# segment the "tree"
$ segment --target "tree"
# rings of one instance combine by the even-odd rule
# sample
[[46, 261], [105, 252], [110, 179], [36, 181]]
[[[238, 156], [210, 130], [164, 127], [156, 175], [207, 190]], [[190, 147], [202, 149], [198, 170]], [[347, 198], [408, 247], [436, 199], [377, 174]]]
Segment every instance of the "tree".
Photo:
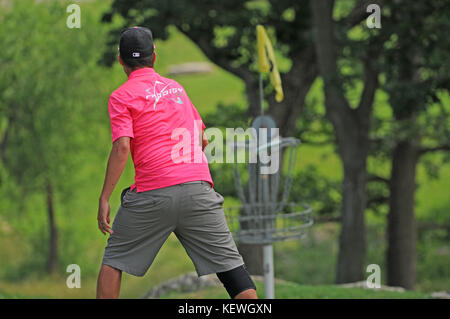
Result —
[[448, 57], [450, 42], [446, 33], [449, 28], [449, 15], [445, 1], [433, 0], [432, 1], [411, 3], [404, 1], [388, 3], [390, 23], [383, 32], [391, 35], [385, 46], [383, 67], [387, 78], [382, 88], [389, 94], [389, 100], [393, 113], [393, 126], [388, 141], [393, 144], [391, 152], [391, 172], [389, 184], [390, 191], [388, 221], [387, 280], [389, 285], [413, 289], [416, 277], [417, 251], [417, 232], [414, 208], [415, 204], [416, 178], [417, 166], [422, 156], [431, 152], [450, 150], [449, 110], [438, 97], [450, 88], [450, 61]]
[[[377, 68], [378, 42], [369, 36], [367, 41], [359, 41], [352, 46], [359, 49], [350, 51], [354, 54], [353, 59], [360, 62], [353, 67], [358, 71], [358, 65], [362, 65], [364, 85], [357, 108], [352, 108], [345, 94], [344, 77], [338, 66], [345, 46], [351, 47], [351, 40], [347, 38], [347, 34], [334, 20], [334, 1], [311, 1], [311, 9], [315, 31], [315, 43], [320, 74], [324, 84], [326, 116], [333, 125], [338, 147], [338, 152], [342, 160], [344, 176], [343, 181], [343, 198], [341, 218], [341, 230], [339, 242], [339, 250], [336, 283], [352, 282], [362, 280], [366, 246], [365, 239], [365, 220], [364, 215], [367, 204], [366, 190], [367, 176], [367, 161], [370, 143], [369, 135], [373, 104], [375, 92], [378, 87], [378, 78], [379, 72]], [[353, 12], [364, 16], [366, 6], [356, 4]], [[365, 48], [365, 52], [361, 53], [361, 48]], [[349, 13], [349, 17], [355, 16]]]
[[4, 6], [0, 19], [2, 26], [0, 33], [3, 49], [0, 53], [0, 62], [2, 69], [0, 76], [0, 151], [1, 164], [20, 192], [20, 200], [25, 202], [28, 195], [37, 194], [43, 197], [46, 206], [48, 225], [48, 240], [47, 259], [45, 268], [50, 274], [58, 270], [59, 258], [59, 238], [56, 201], [56, 195], [70, 192], [69, 176], [79, 167], [82, 157], [75, 156], [88, 139], [91, 132], [89, 118], [97, 111], [88, 109], [91, 97], [97, 94], [96, 88], [90, 84], [96, 79], [96, 73], [93, 69], [98, 58], [94, 44], [98, 35], [96, 28], [87, 28], [80, 32], [66, 27], [66, 6], [57, 2], [47, 2], [39, 3], [30, 0], [11, 3]]

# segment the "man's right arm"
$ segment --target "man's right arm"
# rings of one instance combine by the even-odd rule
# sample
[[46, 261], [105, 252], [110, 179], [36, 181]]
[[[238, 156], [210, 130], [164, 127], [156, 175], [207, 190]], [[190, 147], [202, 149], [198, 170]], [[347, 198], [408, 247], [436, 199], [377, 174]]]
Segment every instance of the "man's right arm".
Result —
[[127, 162], [130, 149], [130, 137], [125, 136], [117, 139], [113, 144], [108, 161], [103, 188], [99, 200], [99, 207], [97, 220], [99, 229], [105, 234], [108, 232], [112, 235], [112, 231], [110, 227], [110, 212], [109, 199], [122, 173]]

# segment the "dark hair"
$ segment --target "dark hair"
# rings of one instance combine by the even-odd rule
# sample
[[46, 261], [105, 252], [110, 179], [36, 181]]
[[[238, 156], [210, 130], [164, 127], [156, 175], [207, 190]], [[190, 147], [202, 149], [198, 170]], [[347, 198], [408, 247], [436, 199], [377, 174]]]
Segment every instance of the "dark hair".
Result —
[[139, 68], [142, 67], [153, 67], [153, 61], [154, 53], [151, 54], [151, 55], [147, 57], [137, 58], [127, 59], [123, 57], [121, 57], [125, 65], [133, 69]]

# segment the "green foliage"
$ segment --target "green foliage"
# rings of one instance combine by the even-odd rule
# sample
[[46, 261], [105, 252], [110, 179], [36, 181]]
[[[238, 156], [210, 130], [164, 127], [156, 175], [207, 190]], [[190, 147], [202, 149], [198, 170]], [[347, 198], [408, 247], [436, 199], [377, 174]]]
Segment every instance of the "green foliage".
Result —
[[250, 126], [250, 119], [248, 119], [246, 115], [245, 108], [237, 104], [230, 104], [218, 103], [214, 111], [209, 113], [205, 114], [205, 123], [206, 127], [215, 127], [225, 129], [228, 127], [236, 128], [240, 127], [246, 129]]
[[[22, 234], [22, 238], [33, 252], [33, 258], [12, 269], [18, 278], [42, 269], [48, 249], [48, 230], [44, 197], [46, 184], [51, 183], [55, 192], [56, 222], [60, 229], [61, 260], [65, 263], [80, 251], [81, 247], [73, 245], [73, 234], [64, 232], [71, 225], [65, 224], [67, 214], [71, 215], [74, 205], [73, 190], [86, 182], [77, 173], [85, 167], [87, 160], [96, 158], [99, 154], [97, 146], [99, 141], [92, 138], [97, 135], [104, 122], [106, 97], [98, 93], [109, 87], [102, 78], [102, 69], [96, 65], [101, 53], [97, 48], [102, 45], [102, 34], [106, 34], [106, 27], [95, 21], [99, 18], [86, 10], [82, 12], [82, 23], [91, 26], [79, 29], [70, 29], [66, 27], [68, 1], [47, 1], [40, 3], [31, 0], [11, 2], [0, 15], [1, 25], [0, 36], [3, 49], [0, 53], [0, 64], [2, 68], [0, 75], [0, 105], [1, 175], [0, 192], [10, 198], [9, 204], [1, 207], [1, 216], [9, 216], [8, 223]], [[86, 156], [76, 155], [87, 151]], [[70, 247], [77, 247], [77, 252]]]
[[2, 42], [4, 49], [0, 54], [0, 62], [3, 66], [0, 81], [1, 102], [0, 106], [1, 118], [6, 122], [3, 158], [8, 171], [15, 178], [19, 185], [30, 190], [40, 189], [49, 179], [59, 188], [70, 187], [66, 182], [67, 174], [76, 169], [80, 164], [81, 159], [72, 156], [72, 150], [81, 148], [89, 139], [91, 124], [98, 114], [95, 109], [87, 110], [86, 103], [93, 103], [92, 98], [94, 92], [89, 82], [98, 80], [98, 72], [93, 71], [95, 60], [99, 57], [98, 51], [92, 43], [98, 42], [96, 29], [86, 28], [82, 31], [72, 30], [65, 27], [66, 17], [64, 5], [60, 2], [48, 2], [38, 5], [33, 1], [14, 2], [13, 7], [2, 16]]
[[[402, 1], [389, 3], [390, 14], [389, 18], [392, 23], [386, 26], [385, 34], [390, 34], [390, 44], [384, 50], [382, 66], [387, 78], [383, 88], [389, 95], [389, 101], [397, 120], [406, 120], [404, 124], [414, 131], [414, 126], [407, 120], [422, 112], [426, 114], [429, 122], [432, 114], [439, 116], [439, 121], [444, 123], [449, 114], [437, 114], [428, 109], [428, 106], [434, 102], [440, 103], [439, 93], [441, 89], [448, 91], [450, 80], [450, 60], [447, 55], [450, 47], [447, 31], [450, 27], [450, 15], [446, 9], [448, 2], [440, 0], [434, 0], [425, 2], [416, 2], [412, 4]], [[445, 133], [448, 139], [450, 133], [436, 130], [437, 136]], [[408, 136], [418, 133], [412, 132]]]
[[341, 184], [339, 181], [333, 180], [326, 176], [318, 172], [317, 167], [310, 165], [293, 176], [292, 184], [292, 188], [290, 196], [290, 200], [294, 202], [300, 201], [309, 204], [313, 209], [316, 216], [325, 215], [337, 217], [339, 214], [341, 198], [341, 191], [340, 193]]
[[108, 42], [109, 46], [105, 53], [105, 63], [111, 64], [114, 60], [114, 52], [112, 48], [116, 46], [118, 36], [123, 26], [144, 25], [152, 29], [155, 39], [168, 39], [171, 25], [175, 27], [200, 47], [207, 57], [214, 63], [245, 80], [246, 85], [257, 83], [256, 42], [255, 28], [259, 23], [266, 26], [277, 50], [277, 58], [282, 72], [288, 72], [292, 66], [292, 61], [306, 46], [311, 45], [311, 39], [309, 11], [304, 9], [308, 7], [308, 1], [304, 0], [292, 2], [288, 0], [244, 1], [235, 0], [216, 2], [207, 2], [199, 0], [191, 1], [167, 1], [163, 3], [153, 0], [114, 0], [110, 10], [103, 17], [103, 21], [110, 22], [117, 16], [124, 17], [124, 25], [113, 30], [110, 35]]
[[449, 261], [450, 259], [449, 230], [442, 229], [433, 232], [425, 231], [419, 233], [419, 240], [417, 249], [419, 262], [417, 268], [418, 283], [417, 288], [423, 291], [438, 291], [447, 290], [450, 285], [450, 272]]

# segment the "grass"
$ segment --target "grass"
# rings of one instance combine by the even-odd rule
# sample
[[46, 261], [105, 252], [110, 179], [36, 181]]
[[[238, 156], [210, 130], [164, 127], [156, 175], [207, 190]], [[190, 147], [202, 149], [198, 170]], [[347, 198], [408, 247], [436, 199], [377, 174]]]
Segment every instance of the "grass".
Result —
[[[99, 267], [101, 262], [102, 247], [93, 247], [92, 250], [96, 255], [94, 261], [84, 258], [79, 263], [81, 270], [81, 288], [68, 288], [66, 284], [66, 279], [69, 274], [62, 271], [53, 276], [46, 276], [26, 277], [20, 280], [9, 281], [5, 280], [0, 281], [0, 295], [7, 296], [45, 296], [45, 298], [95, 298], [96, 282], [96, 278], [94, 274], [84, 274], [82, 270], [89, 267], [88, 263], [93, 263]], [[121, 298], [138, 298], [154, 286], [159, 284], [175, 276], [195, 270], [193, 265], [183, 248], [174, 235], [171, 235], [163, 246], [146, 275], [142, 277], [136, 277], [124, 273], [122, 279]]]
[[[286, 282], [282, 281], [275, 284], [275, 297], [279, 299], [418, 299], [431, 298], [428, 294], [408, 291], [404, 292], [386, 291], [374, 289], [354, 288], [346, 288], [330, 285], [319, 285], [315, 286], [309, 285], [301, 285], [291, 282]], [[223, 287], [210, 287], [205, 289], [189, 293], [168, 293], [161, 298], [182, 299], [227, 299], [229, 297]], [[256, 280], [257, 293], [259, 298], [264, 298], [264, 284]]]
[[[275, 297], [279, 299], [421, 299], [430, 298], [430, 294], [408, 291], [402, 292], [378, 290], [379, 289], [347, 288], [331, 285], [300, 285], [292, 282], [282, 281], [276, 281], [275, 288]], [[161, 296], [162, 299], [228, 299], [229, 297], [223, 287], [209, 287], [204, 289], [188, 293], [173, 292], [167, 293]], [[26, 290], [22, 293], [4, 293], [0, 286], [0, 299], [36, 299], [67, 298], [68, 296], [57, 294], [53, 292], [47, 295], [41, 295], [27, 294]], [[259, 281], [255, 281], [259, 298], [264, 298], [264, 284]], [[86, 298], [86, 296], [79, 296], [73, 295], [68, 298]], [[122, 292], [121, 297], [126, 299], [127, 295]], [[47, 282], [47, 289], [52, 288]]]

